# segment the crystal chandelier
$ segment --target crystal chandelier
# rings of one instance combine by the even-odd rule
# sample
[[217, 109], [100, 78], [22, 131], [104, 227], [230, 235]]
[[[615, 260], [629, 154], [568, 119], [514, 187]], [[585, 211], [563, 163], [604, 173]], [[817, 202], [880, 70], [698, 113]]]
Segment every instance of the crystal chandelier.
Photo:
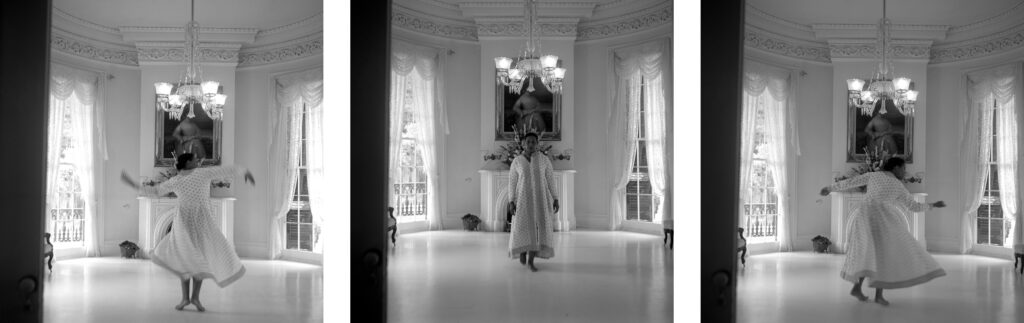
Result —
[[506, 57], [498, 57], [494, 58], [497, 71], [496, 79], [498, 83], [507, 86], [510, 93], [519, 94], [524, 83], [528, 84], [527, 91], [531, 92], [535, 90], [533, 82], [533, 78], [539, 78], [543, 84], [553, 93], [560, 93], [562, 89], [562, 83], [566, 70], [557, 66], [558, 62], [558, 56], [552, 55], [539, 56], [539, 38], [536, 34], [540, 28], [537, 24], [536, 0], [526, 0], [524, 19], [524, 32], [528, 34], [525, 50], [519, 57], [516, 65], [512, 67], [513, 59]]
[[895, 75], [893, 65], [889, 57], [893, 52], [891, 45], [891, 22], [886, 16], [886, 1], [883, 0], [883, 18], [878, 21], [878, 43], [879, 47], [877, 51], [881, 53], [881, 60], [873, 78], [866, 81], [855, 78], [847, 80], [848, 88], [850, 92], [849, 104], [860, 109], [862, 114], [870, 116], [877, 101], [883, 104], [881, 113], [885, 113], [885, 100], [892, 101], [902, 114], [907, 115], [913, 113], [914, 106], [919, 92], [910, 89], [911, 79], [906, 77], [891, 78]]
[[194, 18], [194, 0], [191, 1], [191, 19], [185, 27], [185, 42], [184, 57], [187, 61], [187, 66], [177, 84], [177, 88], [173, 94], [171, 92], [174, 87], [171, 83], [163, 82], [158, 82], [154, 84], [159, 109], [168, 112], [171, 118], [179, 120], [185, 109], [189, 108], [188, 118], [195, 118], [195, 106], [199, 105], [211, 119], [220, 119], [223, 115], [223, 106], [228, 96], [217, 93], [221, 83], [214, 81], [203, 81], [201, 69], [195, 65], [195, 59], [199, 46], [199, 25]]

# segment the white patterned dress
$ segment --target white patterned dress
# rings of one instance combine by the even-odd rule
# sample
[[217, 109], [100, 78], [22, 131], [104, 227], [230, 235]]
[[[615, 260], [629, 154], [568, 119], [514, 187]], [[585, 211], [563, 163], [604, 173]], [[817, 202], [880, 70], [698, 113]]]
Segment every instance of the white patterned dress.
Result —
[[927, 282], [946, 273], [912, 235], [905, 215], [906, 211], [920, 212], [930, 209], [930, 205], [914, 201], [902, 182], [889, 172], [872, 172], [830, 185], [831, 191], [838, 191], [868, 185], [864, 201], [852, 211], [847, 224], [845, 261], [840, 276], [844, 279], [855, 283], [862, 277], [866, 277], [869, 282], [868, 286], [873, 288], [892, 289], [909, 287]]
[[551, 244], [553, 231], [552, 219], [554, 215], [553, 206], [553, 200], [557, 199], [552, 163], [547, 156], [539, 152], [534, 152], [530, 161], [521, 155], [516, 157], [511, 164], [509, 178], [509, 193], [510, 201], [516, 203], [516, 212], [512, 220], [509, 248], [510, 256], [517, 259], [520, 253], [530, 251], [537, 251], [536, 257], [548, 259], [554, 256], [554, 251]]
[[185, 171], [158, 185], [159, 194], [163, 195], [173, 191], [178, 197], [178, 211], [172, 220], [170, 232], [161, 237], [150, 254], [154, 263], [172, 272], [182, 278], [195, 277], [214, 280], [221, 287], [225, 287], [240, 278], [245, 273], [245, 269], [236, 253], [220, 230], [214, 219], [209, 197], [211, 180], [232, 177], [241, 174], [242, 169], [234, 166], [198, 168], [191, 171]]

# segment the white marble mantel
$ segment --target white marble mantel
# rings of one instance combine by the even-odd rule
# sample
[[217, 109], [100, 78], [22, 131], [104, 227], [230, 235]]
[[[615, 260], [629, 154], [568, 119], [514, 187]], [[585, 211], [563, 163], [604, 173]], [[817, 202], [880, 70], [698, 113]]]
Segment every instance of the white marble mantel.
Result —
[[[144, 258], [149, 258], [149, 251], [155, 247], [157, 240], [162, 236], [158, 233], [166, 231], [178, 209], [178, 198], [171, 197], [139, 196], [139, 239], [140, 252]], [[232, 197], [211, 197], [211, 205], [215, 216], [214, 222], [230, 244], [234, 247], [233, 238], [233, 203], [236, 199]]]
[[[841, 253], [845, 253], [846, 241], [846, 232], [848, 225], [848, 221], [851, 211], [858, 206], [864, 199], [864, 193], [856, 192], [831, 192], [831, 234], [830, 238], [833, 244], [831, 248], [833, 252]], [[914, 237], [923, 247], [927, 248], [925, 237], [925, 212], [910, 212], [908, 209], [905, 214], [909, 225], [908, 229]], [[911, 193], [914, 200], [918, 202], [925, 202], [926, 193]]]
[[[508, 190], [509, 170], [492, 170], [484, 169], [478, 171], [481, 175], [481, 213], [480, 217], [483, 222], [486, 231], [502, 232], [504, 228], [508, 198]], [[574, 213], [574, 178], [575, 170], [555, 170], [554, 175], [558, 193], [560, 211], [556, 214], [553, 222], [555, 231], [570, 231], [576, 229], [576, 219]]]

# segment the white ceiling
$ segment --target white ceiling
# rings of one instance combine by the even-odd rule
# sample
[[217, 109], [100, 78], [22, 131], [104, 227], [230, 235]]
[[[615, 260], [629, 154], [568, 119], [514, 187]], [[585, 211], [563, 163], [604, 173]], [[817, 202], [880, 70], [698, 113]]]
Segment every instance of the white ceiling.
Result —
[[[962, 26], [992, 18], [1020, 4], [1023, 0], [886, 0], [886, 14], [893, 24], [916, 24]], [[806, 25], [818, 23], [854, 24], [875, 24], [882, 16], [884, 0], [747, 0], [747, 4], [780, 18]]]
[[[313, 16], [323, 11], [323, 0], [195, 0], [195, 19], [203, 27], [242, 28], [255, 28], [264, 30], [291, 24]], [[157, 27], [182, 27], [189, 21], [191, 0], [52, 0], [53, 7], [81, 19], [108, 27], [136, 26]]]

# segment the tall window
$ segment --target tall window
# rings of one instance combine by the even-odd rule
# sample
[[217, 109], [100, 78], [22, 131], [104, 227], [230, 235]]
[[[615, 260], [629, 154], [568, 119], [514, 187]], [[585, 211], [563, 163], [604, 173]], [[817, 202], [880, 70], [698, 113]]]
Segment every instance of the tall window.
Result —
[[[650, 180], [647, 151], [646, 128], [646, 116], [645, 102], [641, 99], [639, 108], [637, 132], [635, 136], [637, 145], [636, 151], [633, 157], [632, 167], [628, 183], [626, 189], [626, 199], [627, 205], [626, 216], [626, 220], [648, 222], [652, 222], [654, 217], [656, 204]], [[642, 98], [645, 96], [646, 88], [646, 83], [642, 78], [640, 96]]]
[[[778, 208], [777, 184], [768, 164], [768, 146], [766, 128], [766, 112], [763, 105], [758, 104], [754, 116], [754, 137], [752, 146], [754, 150], [751, 155], [750, 185], [748, 189], [748, 199], [743, 205], [742, 210], [746, 224], [745, 234], [750, 241], [775, 241], [777, 234]], [[744, 104], [747, 108], [752, 106]]]
[[1003, 211], [1000, 199], [1000, 184], [998, 178], [998, 157], [1000, 153], [997, 148], [999, 143], [1001, 130], [997, 124], [1002, 110], [993, 99], [991, 108], [993, 112], [992, 122], [983, 126], [991, 128], [992, 137], [990, 150], [991, 152], [985, 162], [988, 169], [988, 175], [983, 187], [983, 193], [978, 210], [977, 221], [977, 243], [991, 245], [1002, 246], [1010, 233], [1010, 221], [1003, 217]]
[[50, 211], [50, 230], [52, 242], [55, 247], [84, 247], [85, 217], [84, 202], [79, 174], [76, 169], [81, 166], [75, 164], [72, 155], [78, 147], [75, 146], [75, 135], [72, 129], [72, 115], [70, 109], [64, 109], [63, 122], [60, 144], [60, 153], [57, 172], [57, 194], [54, 206]]
[[406, 103], [403, 109], [401, 135], [401, 140], [398, 175], [398, 179], [393, 185], [396, 211], [395, 215], [397, 219], [405, 221], [416, 220], [426, 220], [428, 191], [427, 174], [425, 170], [423, 156], [418, 137], [420, 130], [414, 115], [415, 111], [413, 107], [412, 89], [407, 89], [406, 94]]
[[309, 107], [304, 104], [302, 114], [300, 142], [300, 152], [298, 166], [298, 174], [291, 202], [290, 209], [286, 216], [286, 230], [287, 236], [286, 249], [312, 252], [319, 239], [320, 227], [314, 224], [310, 204], [308, 179], [307, 154], [308, 149], [307, 132], [307, 124], [309, 120]]

